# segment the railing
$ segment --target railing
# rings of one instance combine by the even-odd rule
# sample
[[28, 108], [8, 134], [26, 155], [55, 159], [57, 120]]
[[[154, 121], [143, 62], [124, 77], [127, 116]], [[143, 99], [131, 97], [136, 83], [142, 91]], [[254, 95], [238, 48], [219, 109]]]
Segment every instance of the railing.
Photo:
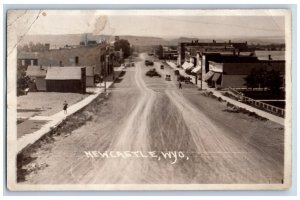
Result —
[[248, 97], [244, 96], [244, 94], [232, 88], [229, 88], [229, 91], [236, 95], [239, 100], [246, 103], [262, 109], [271, 113], [279, 115], [283, 117], [285, 116], [285, 110], [269, 104], [259, 101], [253, 99]]

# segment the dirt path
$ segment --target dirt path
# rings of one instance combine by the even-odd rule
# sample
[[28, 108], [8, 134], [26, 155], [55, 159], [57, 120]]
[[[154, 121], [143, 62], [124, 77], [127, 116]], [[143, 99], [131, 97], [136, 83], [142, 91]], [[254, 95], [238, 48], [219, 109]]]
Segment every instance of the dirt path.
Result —
[[[170, 69], [159, 70], [160, 63], [156, 63], [154, 67], [161, 73], [163, 78], [149, 78], [144, 75], [148, 68], [144, 66], [145, 54], [138, 58], [143, 61], [136, 62], [136, 67], [126, 69], [126, 74], [111, 90], [107, 100], [99, 100], [84, 110], [82, 114], [92, 116], [91, 121], [73, 131], [66, 137], [57, 137], [54, 143], [46, 144], [32, 154], [36, 163], [47, 163], [48, 167], [30, 174], [24, 183], [81, 183], [96, 184], [119, 183], [247, 183], [281, 183], [283, 176], [283, 129], [269, 122], [263, 122], [242, 114], [230, 113], [223, 113], [225, 105], [208, 97], [204, 97], [192, 86], [184, 85], [182, 90], [177, 89], [175, 78], [172, 74], [172, 81], [164, 81], [165, 75], [175, 73]], [[167, 152], [174, 153], [173, 157], [168, 157]], [[105, 158], [105, 152], [110, 156]], [[97, 155], [93, 159], [90, 155]], [[179, 157], [182, 153], [184, 157]]]

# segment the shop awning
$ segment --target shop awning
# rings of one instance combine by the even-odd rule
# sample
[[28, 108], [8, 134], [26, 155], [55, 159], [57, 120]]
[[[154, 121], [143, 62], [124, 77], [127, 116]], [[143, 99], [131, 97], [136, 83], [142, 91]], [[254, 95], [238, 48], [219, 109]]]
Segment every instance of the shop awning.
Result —
[[182, 66], [182, 68], [186, 70], [187, 69], [189, 69], [193, 67], [193, 63], [185, 62]]
[[214, 72], [210, 71], [209, 72], [205, 74], [204, 79], [206, 81], [210, 80], [213, 76], [214, 74]]
[[186, 69], [191, 70], [195, 67], [194, 66], [191, 62], [190, 65], [190, 66]]
[[213, 81], [217, 82], [220, 78], [221, 77], [221, 73], [214, 73], [212, 80]]
[[197, 73], [197, 74], [201, 73], [201, 66], [196, 66], [192, 71], [193, 73]]

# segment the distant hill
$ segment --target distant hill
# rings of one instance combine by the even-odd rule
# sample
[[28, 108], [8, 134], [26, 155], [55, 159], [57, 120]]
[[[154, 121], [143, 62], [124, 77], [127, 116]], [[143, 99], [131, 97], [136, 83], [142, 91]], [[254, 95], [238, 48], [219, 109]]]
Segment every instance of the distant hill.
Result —
[[[65, 46], [66, 45], [77, 45], [87, 37], [88, 40], [93, 40], [97, 41], [106, 40], [110, 42], [114, 40], [114, 36], [104, 35], [94, 35], [90, 34], [75, 34], [53, 35], [27, 35], [20, 44], [22, 45], [30, 42], [37, 43], [50, 43], [51, 48], [56, 47], [56, 48]], [[193, 40], [199, 40], [199, 42], [210, 42], [215, 38], [197, 38], [193, 37], [193, 38], [188, 37], [170, 38], [165, 38], [145, 36], [141, 36], [121, 35], [119, 39], [125, 39], [129, 41], [131, 45], [140, 46], [166, 45], [178, 45], [179, 42], [189, 42]], [[232, 42], [243, 42], [248, 41], [249, 45], [251, 43], [269, 44], [274, 43], [284, 43], [284, 38], [280, 37], [257, 37], [253, 38], [230, 38]], [[216, 38], [215, 40], [218, 42], [228, 41], [229, 39]]]

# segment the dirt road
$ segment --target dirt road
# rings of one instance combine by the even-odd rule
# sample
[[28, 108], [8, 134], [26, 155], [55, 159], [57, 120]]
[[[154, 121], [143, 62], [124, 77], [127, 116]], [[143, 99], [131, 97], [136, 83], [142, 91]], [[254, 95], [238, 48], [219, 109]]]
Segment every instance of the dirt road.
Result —
[[[179, 90], [173, 71], [166, 66], [164, 70], [160, 69], [161, 62], [156, 62], [154, 66], [163, 78], [145, 76], [145, 72], [151, 67], [144, 66], [144, 60], [150, 58], [145, 54], [141, 54], [134, 67], [126, 68], [126, 74], [111, 88], [107, 99], [101, 99], [95, 102], [84, 110], [82, 114], [92, 116], [92, 119], [70, 133], [55, 137], [55, 141], [33, 151], [31, 155], [34, 159], [31, 163], [46, 163], [47, 167], [28, 174], [23, 184], [32, 183], [48, 184], [77, 183], [175, 183], [281, 183], [283, 178], [283, 127], [269, 121], [262, 121], [241, 113], [226, 112], [226, 104], [205, 96], [192, 85], [183, 84], [183, 89]], [[172, 81], [164, 81], [165, 74], [171, 74]]]

